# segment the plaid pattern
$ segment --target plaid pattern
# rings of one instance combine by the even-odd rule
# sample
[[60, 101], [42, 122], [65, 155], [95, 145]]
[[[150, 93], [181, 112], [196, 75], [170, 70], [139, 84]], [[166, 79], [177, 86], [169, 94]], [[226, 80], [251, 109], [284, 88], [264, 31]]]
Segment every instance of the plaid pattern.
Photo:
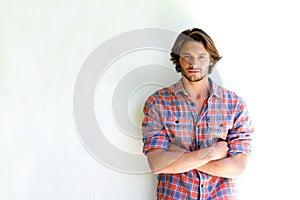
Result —
[[[170, 143], [175, 139], [180, 141], [186, 150], [193, 151], [209, 146], [216, 142], [219, 138], [223, 138], [228, 142], [229, 152], [229, 156], [234, 156], [242, 153], [249, 155], [251, 152], [251, 136], [253, 132], [253, 128], [248, 113], [245, 102], [238, 96], [234, 93], [223, 88], [215, 83], [210, 78], [211, 86], [210, 96], [204, 106], [201, 114], [198, 114], [196, 106], [190, 99], [184, 88], [181, 80], [170, 87], [161, 89], [149, 97], [145, 103], [144, 110], [145, 117], [142, 124], [143, 138], [144, 145], [143, 152], [145, 155], [151, 149], [163, 149], [167, 150]], [[184, 173], [172, 174], [158, 174], [157, 198], [170, 200], [175, 199], [185, 200], [186, 199], [211, 199], [215, 200], [220, 199], [235, 199], [236, 195], [236, 184], [233, 179], [218, 177], [207, 174], [195, 169]]]

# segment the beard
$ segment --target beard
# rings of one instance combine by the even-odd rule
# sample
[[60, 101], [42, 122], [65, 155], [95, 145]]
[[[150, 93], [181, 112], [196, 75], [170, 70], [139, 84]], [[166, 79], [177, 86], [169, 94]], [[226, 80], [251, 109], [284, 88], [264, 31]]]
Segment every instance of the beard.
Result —
[[[194, 75], [188, 76], [185, 72], [181, 66], [181, 72], [182, 76], [184, 76], [188, 81], [193, 82], [198, 82], [202, 80], [208, 75], [208, 70], [207, 72], [203, 72], [203, 70], [199, 69], [200, 71], [199, 75], [196, 75], [192, 76]], [[186, 69], [189, 70], [191, 69]]]

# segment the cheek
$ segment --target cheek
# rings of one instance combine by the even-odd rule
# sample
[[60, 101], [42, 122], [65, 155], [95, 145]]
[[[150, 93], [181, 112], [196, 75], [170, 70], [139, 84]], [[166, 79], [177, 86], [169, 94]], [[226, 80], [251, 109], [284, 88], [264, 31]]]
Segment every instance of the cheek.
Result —
[[180, 57], [179, 62], [181, 66], [186, 66], [191, 64], [186, 60], [181, 58]]
[[211, 63], [210, 59], [207, 59], [203, 60], [202, 64], [203, 62], [203, 65], [210, 65], [210, 61]]
[[207, 60], [203, 62], [202, 65], [203, 67], [209, 69], [210, 65], [210, 60]]

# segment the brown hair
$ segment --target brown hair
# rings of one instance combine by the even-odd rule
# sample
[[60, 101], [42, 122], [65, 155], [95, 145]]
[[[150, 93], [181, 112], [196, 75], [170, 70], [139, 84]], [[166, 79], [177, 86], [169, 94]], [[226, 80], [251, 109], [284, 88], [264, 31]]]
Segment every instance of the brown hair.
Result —
[[187, 41], [191, 41], [202, 42], [206, 50], [207, 51], [208, 51], [210, 55], [211, 63], [212, 63], [209, 68], [209, 74], [212, 73], [213, 69], [215, 65], [222, 57], [220, 56], [218, 51], [213, 41], [207, 33], [205, 33], [202, 29], [196, 28], [192, 28], [194, 29], [188, 29], [179, 34], [171, 50], [170, 56], [171, 56], [170, 60], [172, 61], [175, 66], [175, 68], [177, 72], [181, 72], [181, 67], [179, 61], [180, 55], [180, 51], [182, 47]]

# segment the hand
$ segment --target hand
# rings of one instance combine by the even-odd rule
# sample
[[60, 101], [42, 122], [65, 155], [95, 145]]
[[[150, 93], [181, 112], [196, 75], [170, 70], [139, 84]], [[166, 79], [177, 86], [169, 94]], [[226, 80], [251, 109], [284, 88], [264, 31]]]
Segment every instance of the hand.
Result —
[[227, 143], [226, 141], [221, 141], [214, 144], [209, 147], [202, 149], [199, 150], [199, 158], [201, 159], [208, 158], [210, 160], [216, 160], [221, 159], [227, 157], [228, 148]]

